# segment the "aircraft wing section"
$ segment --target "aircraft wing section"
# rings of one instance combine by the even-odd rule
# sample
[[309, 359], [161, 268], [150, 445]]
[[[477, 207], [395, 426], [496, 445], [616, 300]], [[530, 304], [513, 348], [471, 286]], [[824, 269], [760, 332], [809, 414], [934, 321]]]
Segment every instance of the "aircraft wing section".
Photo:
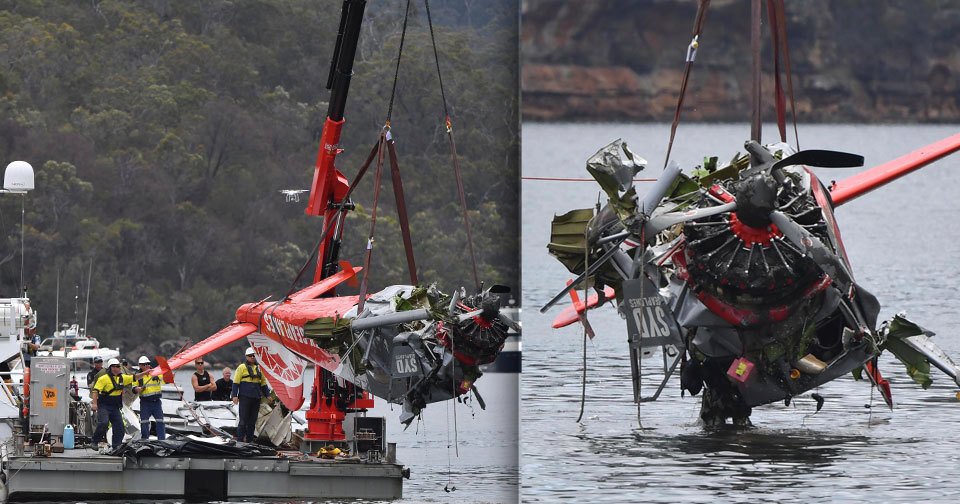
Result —
[[317, 298], [330, 291], [342, 283], [347, 282], [352, 284], [356, 283], [356, 274], [362, 270], [362, 267], [354, 267], [345, 261], [341, 261], [341, 270], [335, 274], [305, 288], [291, 295], [289, 298], [295, 301]]
[[831, 189], [831, 198], [835, 206], [839, 206], [933, 162], [954, 152], [960, 150], [960, 133], [921, 148], [906, 155], [900, 157], [838, 182]]
[[259, 332], [254, 332], [247, 337], [256, 353], [257, 361], [274, 391], [283, 404], [288, 408], [295, 411], [301, 407], [304, 401], [303, 387], [304, 379], [304, 373], [308, 362], [289, 350], [280, 342], [272, 339]]
[[204, 355], [243, 338], [256, 331], [256, 326], [251, 323], [243, 323], [235, 321], [208, 338], [176, 354], [168, 360], [168, 366], [158, 366], [150, 371], [151, 376], [158, 376], [164, 373], [178, 368]]

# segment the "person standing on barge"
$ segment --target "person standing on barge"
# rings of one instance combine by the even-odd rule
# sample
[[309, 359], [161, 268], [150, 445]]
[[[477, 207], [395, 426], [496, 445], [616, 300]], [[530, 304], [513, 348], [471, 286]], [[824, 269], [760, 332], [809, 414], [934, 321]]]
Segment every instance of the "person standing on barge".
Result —
[[270, 392], [266, 380], [257, 363], [254, 349], [250, 346], [245, 353], [245, 362], [239, 365], [234, 374], [231, 396], [234, 404], [239, 404], [239, 413], [237, 433], [237, 439], [242, 442], [253, 442], [255, 427], [259, 412], [261, 398], [268, 396]]
[[[138, 379], [138, 383], [140, 390], [140, 409], [141, 439], [147, 439], [150, 434], [150, 417], [152, 416], [156, 423], [157, 440], [165, 440], [165, 429], [164, 418], [161, 401], [161, 389], [163, 382], [162, 376], [145, 376]], [[141, 356], [138, 361], [141, 372], [146, 373], [151, 370], [151, 360], [145, 356]]]
[[[91, 391], [91, 410], [97, 414], [98, 423], [92, 439], [94, 446], [105, 440], [108, 424], [113, 425], [112, 434], [112, 447], [116, 448], [121, 444], [124, 436], [124, 427], [123, 420], [120, 410], [122, 406], [122, 395], [125, 387], [133, 385], [135, 380], [148, 373], [146, 372], [139, 373], [133, 376], [122, 373], [120, 361], [112, 357], [107, 363], [108, 371], [98, 378]], [[139, 393], [139, 387], [134, 387], [134, 392]]]

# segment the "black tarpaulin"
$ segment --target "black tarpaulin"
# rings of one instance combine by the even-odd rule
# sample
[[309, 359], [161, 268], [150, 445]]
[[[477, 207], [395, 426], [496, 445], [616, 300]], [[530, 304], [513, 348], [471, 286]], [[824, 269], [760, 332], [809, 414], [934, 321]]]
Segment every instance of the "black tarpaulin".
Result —
[[276, 449], [252, 443], [247, 443], [232, 441], [226, 443], [214, 442], [206, 442], [187, 438], [182, 439], [152, 440], [132, 440], [112, 450], [109, 454], [114, 456], [135, 457], [146, 457], [190, 456], [199, 458], [272, 456], [276, 455]]

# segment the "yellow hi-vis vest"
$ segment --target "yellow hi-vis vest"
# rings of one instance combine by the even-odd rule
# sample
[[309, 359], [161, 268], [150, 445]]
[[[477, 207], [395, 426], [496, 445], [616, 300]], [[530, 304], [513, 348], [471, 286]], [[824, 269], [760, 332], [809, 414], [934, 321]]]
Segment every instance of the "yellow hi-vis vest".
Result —
[[266, 379], [257, 365], [255, 364], [242, 363], [237, 367], [233, 377], [233, 384], [231, 392], [231, 396], [236, 396], [251, 397], [255, 398], [262, 397], [269, 393]]
[[121, 395], [125, 386], [133, 384], [133, 376], [122, 374], [113, 377], [109, 371], [98, 378], [93, 388], [101, 396], [111, 397]]
[[164, 380], [159, 376], [155, 376], [151, 377], [139, 378], [139, 385], [142, 389], [141, 394], [141, 398], [150, 399], [159, 397], [161, 393], [161, 388]]

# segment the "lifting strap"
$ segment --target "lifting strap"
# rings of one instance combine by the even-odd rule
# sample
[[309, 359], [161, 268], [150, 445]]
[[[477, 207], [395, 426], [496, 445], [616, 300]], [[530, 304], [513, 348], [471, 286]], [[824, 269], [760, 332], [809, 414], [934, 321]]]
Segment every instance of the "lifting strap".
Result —
[[[762, 11], [762, 7], [761, 0], [752, 0], [751, 5], [751, 42], [752, 64], [752, 88], [751, 100], [752, 106], [751, 139], [758, 143], [762, 143], [761, 83], [760, 41], [761, 31], [760, 23]], [[751, 167], [756, 163], [755, 157], [751, 155]]]
[[387, 147], [391, 170], [392, 181], [396, 203], [399, 224], [406, 254], [407, 264], [411, 282], [412, 285], [419, 285], [411, 238], [407, 211], [403, 188], [394, 140], [388, 136], [387, 143]]
[[[788, 39], [786, 30], [785, 7], [784, 0], [768, 0], [768, 9], [772, 10], [776, 17], [776, 24], [771, 23], [771, 28], [776, 30], [776, 36], [779, 40], [780, 45], [779, 49], [782, 53], [787, 81], [787, 93], [790, 99], [792, 119], [797, 151], [800, 151], [799, 139], [797, 130], [796, 111], [795, 101], [792, 82], [792, 72], [789, 53]], [[781, 139], [785, 142], [785, 138]]]
[[665, 169], [669, 161], [678, 125], [680, 120], [680, 116], [689, 79], [699, 44], [699, 38], [702, 33], [707, 9], [709, 5], [710, 0], [699, 0], [697, 13], [692, 34], [692, 39], [688, 47], [684, 71], [673, 121], [664, 164]]
[[453, 163], [457, 186], [471, 260], [472, 270], [476, 288], [480, 291], [480, 283], [477, 268], [477, 262], [474, 247], [465, 194], [457, 152], [453, 134], [452, 121], [448, 109], [441, 73], [438, 53], [429, 5], [429, 0], [424, 0], [437, 71], [445, 118], [445, 125]]
[[786, 142], [786, 125], [785, 118], [786, 108], [783, 87], [781, 80], [780, 59], [781, 61], [781, 32], [779, 28], [779, 20], [773, 0], [767, 0], [767, 13], [770, 26], [770, 30], [774, 62], [774, 79], [775, 105], [777, 120], [777, 124], [781, 142]]
[[407, 0], [406, 5], [394, 76], [385, 123], [380, 133], [378, 143], [373, 206], [371, 214], [371, 225], [368, 237], [357, 310], [358, 314], [362, 313], [367, 295], [370, 266], [375, 239], [375, 232], [381, 186], [385, 148], [390, 159], [392, 180], [399, 222], [406, 255], [409, 272], [412, 284], [417, 285], [418, 283], [404, 195], [395, 148], [395, 144], [390, 133], [393, 107], [395, 99], [400, 66], [408, 23], [410, 0]]
[[389, 133], [389, 126], [385, 125], [381, 130], [380, 137], [378, 142], [377, 161], [374, 182], [374, 196], [371, 214], [371, 225], [366, 246], [366, 252], [365, 256], [357, 310], [359, 316], [363, 311], [365, 300], [368, 290], [368, 280], [373, 248], [381, 183], [384, 153], [384, 149]]
[[[386, 137], [387, 147], [391, 170], [391, 175], [399, 224], [404, 245], [411, 285], [419, 285], [418, 281], [408, 217], [397, 155], [394, 141], [388, 131]], [[389, 129], [392, 118], [392, 112], [395, 98], [400, 66], [409, 16], [410, 0], [407, 0], [393, 83], [387, 114], [386, 125]]]

